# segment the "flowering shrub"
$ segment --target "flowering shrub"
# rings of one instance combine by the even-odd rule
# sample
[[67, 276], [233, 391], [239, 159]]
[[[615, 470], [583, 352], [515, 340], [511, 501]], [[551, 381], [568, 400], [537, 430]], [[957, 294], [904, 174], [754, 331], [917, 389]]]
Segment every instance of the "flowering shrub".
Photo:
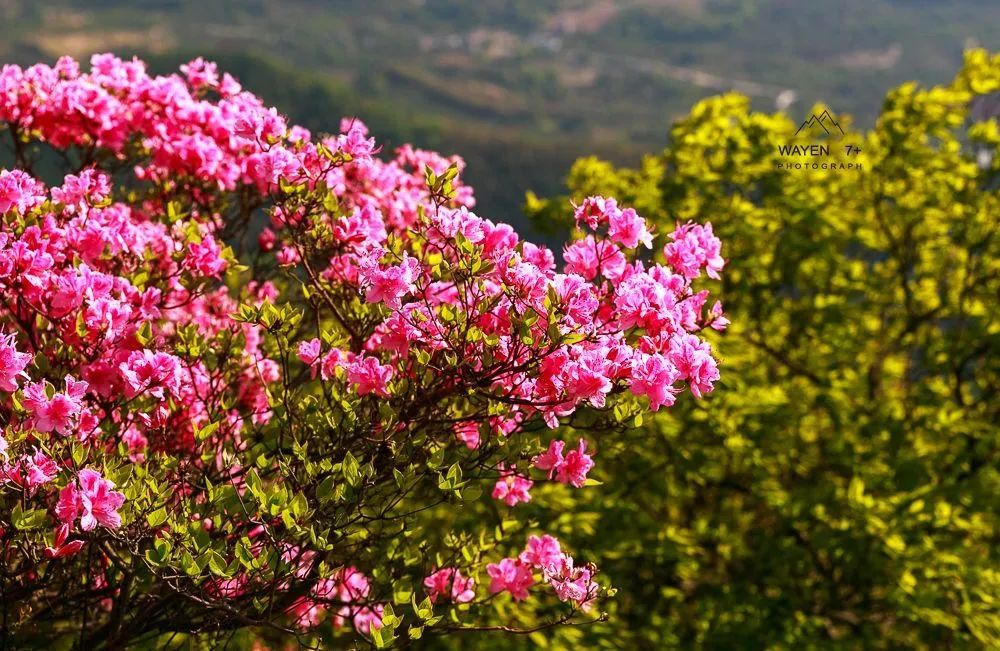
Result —
[[[0, 172], [0, 534], [3, 620], [18, 639], [35, 642], [77, 637], [82, 647], [118, 646], [171, 633], [212, 633], [251, 628], [262, 636], [349, 637], [379, 646], [428, 634], [473, 630], [526, 631], [602, 618], [594, 606], [613, 591], [592, 563], [579, 563], [545, 528], [531, 490], [578, 490], [594, 484], [600, 438], [640, 421], [643, 411], [671, 404], [686, 387], [697, 397], [711, 390], [720, 373], [701, 329], [726, 325], [720, 305], [705, 310], [709, 292], [695, 288], [703, 274], [716, 279], [724, 263], [710, 225], [679, 224], [656, 263], [651, 229], [635, 211], [598, 196], [575, 208], [578, 233], [559, 272], [552, 251], [521, 240], [511, 227], [475, 216], [473, 192], [460, 181], [461, 160], [403, 146], [385, 160], [360, 120], [343, 120], [338, 136], [312, 137], [202, 59], [181, 67], [182, 75], [150, 76], [142, 63], [99, 54], [84, 73], [74, 60], [0, 71], [0, 120], [14, 163]], [[63, 177], [43, 180], [42, 169], [63, 164]], [[529, 501], [535, 517], [519, 516]]]

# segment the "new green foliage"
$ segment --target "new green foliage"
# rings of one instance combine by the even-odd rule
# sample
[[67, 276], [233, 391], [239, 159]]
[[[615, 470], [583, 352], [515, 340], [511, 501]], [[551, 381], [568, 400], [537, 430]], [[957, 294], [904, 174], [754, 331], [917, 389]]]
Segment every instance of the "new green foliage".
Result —
[[[954, 83], [929, 89], [907, 84], [889, 92], [875, 129], [857, 133], [839, 116], [847, 136], [829, 140], [830, 160], [801, 159], [806, 163], [854, 162], [852, 169], [783, 169], [779, 146], [792, 142], [799, 123], [786, 116], [750, 112], [747, 98], [733, 94], [704, 100], [673, 126], [668, 147], [635, 169], [618, 169], [595, 158], [578, 160], [567, 180], [574, 200], [593, 194], [615, 195], [667, 230], [677, 221], [709, 219], [725, 245], [724, 304], [733, 325], [715, 340], [723, 360], [721, 387], [699, 403], [685, 402], [651, 419], [613, 454], [602, 454], [604, 489], [592, 496], [593, 530], [582, 532], [581, 550], [606, 558], [605, 570], [620, 592], [610, 622], [587, 630], [579, 646], [618, 648], [979, 648], [1000, 646], [1000, 576], [997, 553], [1000, 432], [1000, 298], [1000, 209], [997, 117], [990, 117], [988, 99], [1000, 90], [1000, 56], [972, 50]], [[542, 220], [560, 214], [566, 198], [544, 201], [529, 196], [529, 211]]]

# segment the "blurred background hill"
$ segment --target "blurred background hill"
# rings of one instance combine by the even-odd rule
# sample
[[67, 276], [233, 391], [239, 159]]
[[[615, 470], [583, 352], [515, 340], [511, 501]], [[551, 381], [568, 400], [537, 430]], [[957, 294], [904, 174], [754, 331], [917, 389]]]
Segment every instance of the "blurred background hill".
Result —
[[580, 155], [595, 153], [616, 163], [634, 164], [642, 154], [660, 146], [672, 120], [702, 97], [731, 89], [750, 95], [757, 109], [783, 108], [797, 120], [819, 99], [870, 127], [887, 89], [911, 78], [927, 84], [945, 81], [956, 68], [967, 45], [1000, 48], [1000, 4], [994, 0], [839, 0], [831, 3], [794, 0], [231, 0], [47, 0], [0, 0], [0, 61], [29, 64], [67, 53], [82, 59], [97, 51], [143, 55], [162, 72], [197, 54], [212, 58], [295, 120], [317, 130], [335, 128], [342, 114], [362, 116], [388, 148], [405, 142], [462, 154], [470, 164], [466, 177], [477, 189], [482, 215], [522, 224], [520, 208], [526, 188], [547, 196], [558, 191], [569, 164]]

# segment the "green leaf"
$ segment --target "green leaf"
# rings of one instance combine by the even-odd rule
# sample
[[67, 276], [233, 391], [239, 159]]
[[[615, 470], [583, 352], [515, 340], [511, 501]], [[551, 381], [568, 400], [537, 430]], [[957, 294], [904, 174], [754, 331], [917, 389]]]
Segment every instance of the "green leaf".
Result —
[[47, 521], [47, 513], [45, 509], [31, 509], [23, 512], [19, 503], [12, 511], [12, 521], [16, 528], [23, 531], [36, 529], [42, 527]]
[[166, 522], [168, 515], [165, 508], [161, 507], [147, 515], [147, 521], [150, 527], [156, 528]]
[[242, 537], [237, 543], [235, 549], [235, 557], [245, 568], [252, 568], [255, 557], [251, 551], [252, 545], [248, 537]]
[[317, 499], [322, 502], [326, 502], [330, 500], [333, 495], [334, 489], [334, 480], [332, 475], [329, 475], [323, 479], [317, 487], [316, 494]]
[[81, 466], [86, 458], [87, 454], [87, 450], [84, 446], [80, 445], [73, 446], [71, 455], [74, 463], [77, 467]]
[[225, 561], [220, 554], [214, 551], [209, 552], [208, 564], [209, 570], [214, 574], [218, 576], [228, 576], [228, 574]]
[[355, 487], [359, 484], [360, 480], [359, 469], [359, 462], [350, 451], [348, 451], [342, 463], [342, 472], [346, 481], [350, 486]]
[[144, 321], [136, 333], [136, 338], [141, 345], [145, 347], [153, 340], [152, 326], [149, 321]]
[[308, 512], [309, 508], [308, 501], [302, 493], [297, 493], [293, 499], [291, 500], [290, 507], [292, 513], [296, 518], [300, 518]]

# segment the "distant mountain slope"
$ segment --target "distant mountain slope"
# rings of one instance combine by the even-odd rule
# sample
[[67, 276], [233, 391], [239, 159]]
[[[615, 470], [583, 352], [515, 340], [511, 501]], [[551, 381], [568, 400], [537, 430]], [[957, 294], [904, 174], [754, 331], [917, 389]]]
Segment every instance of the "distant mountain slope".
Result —
[[583, 152], [596, 152], [621, 162], [635, 162], [636, 153], [661, 140], [671, 120], [701, 97], [734, 88], [751, 96], [760, 109], [785, 108], [796, 121], [803, 121], [816, 101], [824, 101], [835, 112], [855, 115], [859, 124], [872, 124], [885, 89], [911, 78], [927, 83], [943, 81], [960, 62], [962, 47], [973, 42], [1000, 49], [1000, 2], [989, 0], [840, 0], [831, 3], [794, 0], [321, 0], [52, 0], [0, 0], [0, 60], [30, 63], [66, 52], [82, 58], [94, 51], [136, 52], [176, 62], [185, 53], [207, 53], [227, 60], [253, 88], [313, 127], [336, 125], [334, 113], [359, 112], [390, 142], [406, 140], [463, 153], [470, 162], [470, 178], [478, 183], [484, 211], [516, 212], [522, 191], [532, 185], [546, 193], [557, 184], [567, 162]]

